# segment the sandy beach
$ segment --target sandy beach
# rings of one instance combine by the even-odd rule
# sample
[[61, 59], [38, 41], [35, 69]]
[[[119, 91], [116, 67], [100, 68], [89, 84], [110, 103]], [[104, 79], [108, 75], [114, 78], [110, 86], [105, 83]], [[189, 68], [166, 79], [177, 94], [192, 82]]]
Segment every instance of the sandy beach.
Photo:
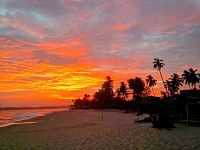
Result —
[[39, 117], [29, 120], [30, 121], [37, 122], [32, 124], [21, 124], [0, 128], [0, 150], [9, 149], [14, 149], [18, 150], [27, 149], [45, 150], [43, 149], [54, 150], [58, 150], [73, 149], [71, 150], [90, 149], [108, 150], [115, 149], [123, 150], [146, 149], [194, 149], [200, 149], [200, 128], [196, 127], [188, 126], [184, 124], [176, 124], [176, 128], [174, 130], [158, 129], [152, 128], [152, 123], [134, 123], [135, 115], [136, 114], [124, 113], [124, 111], [108, 110], [103, 111], [103, 121], [102, 118], [102, 111], [94, 110], [72, 110], [68, 111], [56, 112], [43, 117]]

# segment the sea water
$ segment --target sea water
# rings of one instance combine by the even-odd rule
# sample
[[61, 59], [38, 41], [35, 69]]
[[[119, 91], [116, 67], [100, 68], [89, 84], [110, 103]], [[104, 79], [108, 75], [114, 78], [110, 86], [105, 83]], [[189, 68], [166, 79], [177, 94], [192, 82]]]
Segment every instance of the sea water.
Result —
[[26, 121], [26, 120], [40, 116], [43, 116], [50, 113], [60, 111], [67, 110], [65, 109], [31, 109], [23, 110], [17, 109], [19, 110], [0, 110], [0, 127], [3, 127], [15, 124], [20, 124], [33, 123], [35, 122], [30, 122]]

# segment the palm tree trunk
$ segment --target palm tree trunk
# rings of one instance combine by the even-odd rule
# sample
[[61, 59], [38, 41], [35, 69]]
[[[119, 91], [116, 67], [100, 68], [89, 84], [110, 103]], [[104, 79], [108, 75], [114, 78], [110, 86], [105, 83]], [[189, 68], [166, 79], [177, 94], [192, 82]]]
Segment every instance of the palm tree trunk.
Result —
[[160, 75], [165, 89], [166, 91], [166, 93], [169, 97], [169, 94], [165, 84], [164, 81], [163, 77], [160, 70], [159, 71]]

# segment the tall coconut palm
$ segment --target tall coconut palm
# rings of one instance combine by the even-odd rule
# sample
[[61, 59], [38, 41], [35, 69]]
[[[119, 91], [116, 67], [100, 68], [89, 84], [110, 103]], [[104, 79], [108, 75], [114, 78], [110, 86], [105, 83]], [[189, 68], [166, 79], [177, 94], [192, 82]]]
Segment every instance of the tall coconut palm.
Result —
[[162, 69], [165, 65], [163, 62], [163, 60], [158, 58], [155, 58], [153, 62], [153, 67], [159, 71], [163, 84], [166, 91], [166, 93], [168, 93], [167, 88], [164, 81], [161, 71], [161, 67]]
[[174, 73], [169, 79], [169, 80], [166, 81], [166, 85], [169, 91], [172, 96], [177, 93], [178, 93], [178, 92], [180, 88], [181, 85], [182, 87], [182, 79], [178, 74]]
[[155, 96], [155, 94], [153, 88], [156, 84], [157, 80], [156, 80], [152, 77], [154, 76], [148, 75], [146, 79], [147, 86], [150, 88], [152, 88], [153, 95]]
[[192, 85], [195, 90], [196, 88], [196, 84], [199, 83], [200, 79], [200, 74], [195, 72], [199, 71], [197, 69], [189, 68], [188, 70], [184, 70], [183, 75], [182, 73], [183, 82], [185, 82], [185, 84], [188, 84], [191, 90], [191, 87]]

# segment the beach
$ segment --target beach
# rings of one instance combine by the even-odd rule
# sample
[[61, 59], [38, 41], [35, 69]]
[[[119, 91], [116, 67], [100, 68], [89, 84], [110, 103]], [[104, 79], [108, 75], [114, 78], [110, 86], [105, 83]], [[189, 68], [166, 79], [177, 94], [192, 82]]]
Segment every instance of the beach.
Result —
[[28, 120], [28, 122], [35, 122], [28, 124], [18, 124], [6, 127], [0, 128], [0, 150], [12, 149], [15, 150], [29, 149], [42, 150], [46, 149], [51, 150], [76, 150], [85, 149], [112, 150], [117, 149], [121, 150], [147, 149], [196, 149], [200, 148], [200, 127], [188, 126], [185, 124], [175, 124], [176, 128], [172, 130], [158, 129], [152, 128], [152, 123], [135, 123], [134, 120], [137, 116], [134, 114], [116, 110], [70, 110], [66, 111], [56, 112], [43, 116]]

